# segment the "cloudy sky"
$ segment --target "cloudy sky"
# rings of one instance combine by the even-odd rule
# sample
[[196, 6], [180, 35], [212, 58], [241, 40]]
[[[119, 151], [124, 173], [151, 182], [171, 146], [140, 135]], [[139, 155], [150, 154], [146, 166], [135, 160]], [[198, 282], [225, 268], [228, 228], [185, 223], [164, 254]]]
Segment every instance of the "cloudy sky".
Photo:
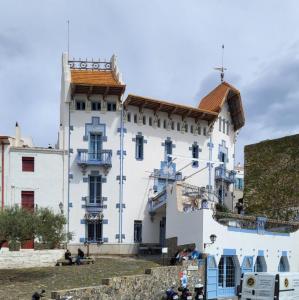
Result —
[[242, 162], [244, 145], [267, 139], [299, 132], [299, 0], [253, 0], [249, 1], [231, 0], [125, 0], [86, 0], [82, 1], [46, 0], [42, 1], [20, 0], [0, 0], [0, 134], [14, 135], [14, 125], [17, 120], [21, 125], [23, 135], [32, 136], [36, 145], [45, 146], [56, 142], [59, 119], [59, 98], [61, 63], [61, 53], [67, 49], [67, 31], [66, 20], [70, 20], [71, 25], [70, 44], [70, 55], [79, 58], [109, 58], [113, 52], [118, 56], [119, 65], [127, 86], [127, 93], [133, 93], [187, 104], [196, 105], [201, 97], [219, 83], [219, 75], [212, 69], [221, 64], [221, 44], [225, 45], [224, 63], [227, 68], [225, 79], [241, 91], [246, 115], [246, 124], [239, 134], [237, 160]]

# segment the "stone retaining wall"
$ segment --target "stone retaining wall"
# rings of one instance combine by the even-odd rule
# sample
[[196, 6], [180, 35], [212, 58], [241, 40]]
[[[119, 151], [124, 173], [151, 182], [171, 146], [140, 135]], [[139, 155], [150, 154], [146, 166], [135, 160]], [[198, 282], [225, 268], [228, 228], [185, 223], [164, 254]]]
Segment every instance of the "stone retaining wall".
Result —
[[146, 270], [144, 275], [136, 275], [108, 278], [102, 280], [102, 285], [92, 287], [88, 287], [69, 290], [53, 291], [50, 298], [58, 300], [65, 296], [73, 296], [72, 300], [82, 299], [91, 300], [99, 299], [104, 300], [108, 299], [121, 300], [157, 300], [161, 299], [164, 294], [166, 289], [170, 287], [174, 282], [177, 288], [179, 285], [179, 273], [186, 270], [188, 274], [188, 284], [191, 291], [194, 289], [194, 283], [203, 282], [204, 278], [204, 266], [202, 262], [197, 270], [198, 261], [190, 261], [182, 263], [184, 265], [176, 266], [158, 267]]
[[13, 251], [9, 251], [4, 248], [0, 249], [0, 269], [18, 269], [25, 268], [40, 267], [44, 267], [55, 266], [57, 260], [64, 256], [64, 250], [59, 249], [55, 250], [27, 250]]

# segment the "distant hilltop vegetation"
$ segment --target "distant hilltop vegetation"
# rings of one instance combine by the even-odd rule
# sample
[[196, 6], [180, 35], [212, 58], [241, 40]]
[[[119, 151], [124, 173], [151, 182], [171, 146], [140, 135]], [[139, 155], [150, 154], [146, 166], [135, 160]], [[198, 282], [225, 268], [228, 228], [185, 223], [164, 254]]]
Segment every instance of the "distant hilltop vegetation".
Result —
[[283, 220], [292, 220], [298, 215], [299, 205], [299, 134], [276, 139], [264, 141], [256, 144], [245, 146], [245, 178], [244, 201], [247, 214], [264, 215], [268, 217]]

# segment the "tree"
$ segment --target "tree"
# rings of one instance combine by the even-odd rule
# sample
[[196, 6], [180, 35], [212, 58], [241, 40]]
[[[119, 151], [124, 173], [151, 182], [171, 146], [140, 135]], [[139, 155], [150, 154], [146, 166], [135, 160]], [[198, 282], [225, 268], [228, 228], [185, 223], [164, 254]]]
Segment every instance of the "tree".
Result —
[[17, 206], [6, 208], [0, 212], [0, 249], [5, 242], [14, 244], [17, 243], [21, 243], [33, 239], [45, 244], [50, 248], [55, 248], [66, 239], [66, 235], [64, 232], [64, 225], [66, 224], [66, 220], [64, 216], [60, 214], [56, 214], [48, 208], [42, 208], [36, 209], [32, 212]]

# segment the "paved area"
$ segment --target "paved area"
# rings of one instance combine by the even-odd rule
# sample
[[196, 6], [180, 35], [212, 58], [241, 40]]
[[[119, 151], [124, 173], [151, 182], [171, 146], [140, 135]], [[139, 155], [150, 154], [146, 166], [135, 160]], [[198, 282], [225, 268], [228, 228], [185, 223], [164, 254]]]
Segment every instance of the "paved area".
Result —
[[155, 262], [143, 259], [131, 258], [109, 257], [103, 257], [96, 259], [95, 264], [91, 265], [55, 267], [47, 268], [36, 268], [19, 270], [1, 270], [0, 275], [0, 299], [30, 299], [34, 291], [45, 289], [47, 292], [47, 298], [50, 298], [50, 292], [55, 290], [97, 285], [101, 284], [101, 279], [108, 277], [125, 275], [142, 274], [146, 268], [158, 266], [159, 265]]

